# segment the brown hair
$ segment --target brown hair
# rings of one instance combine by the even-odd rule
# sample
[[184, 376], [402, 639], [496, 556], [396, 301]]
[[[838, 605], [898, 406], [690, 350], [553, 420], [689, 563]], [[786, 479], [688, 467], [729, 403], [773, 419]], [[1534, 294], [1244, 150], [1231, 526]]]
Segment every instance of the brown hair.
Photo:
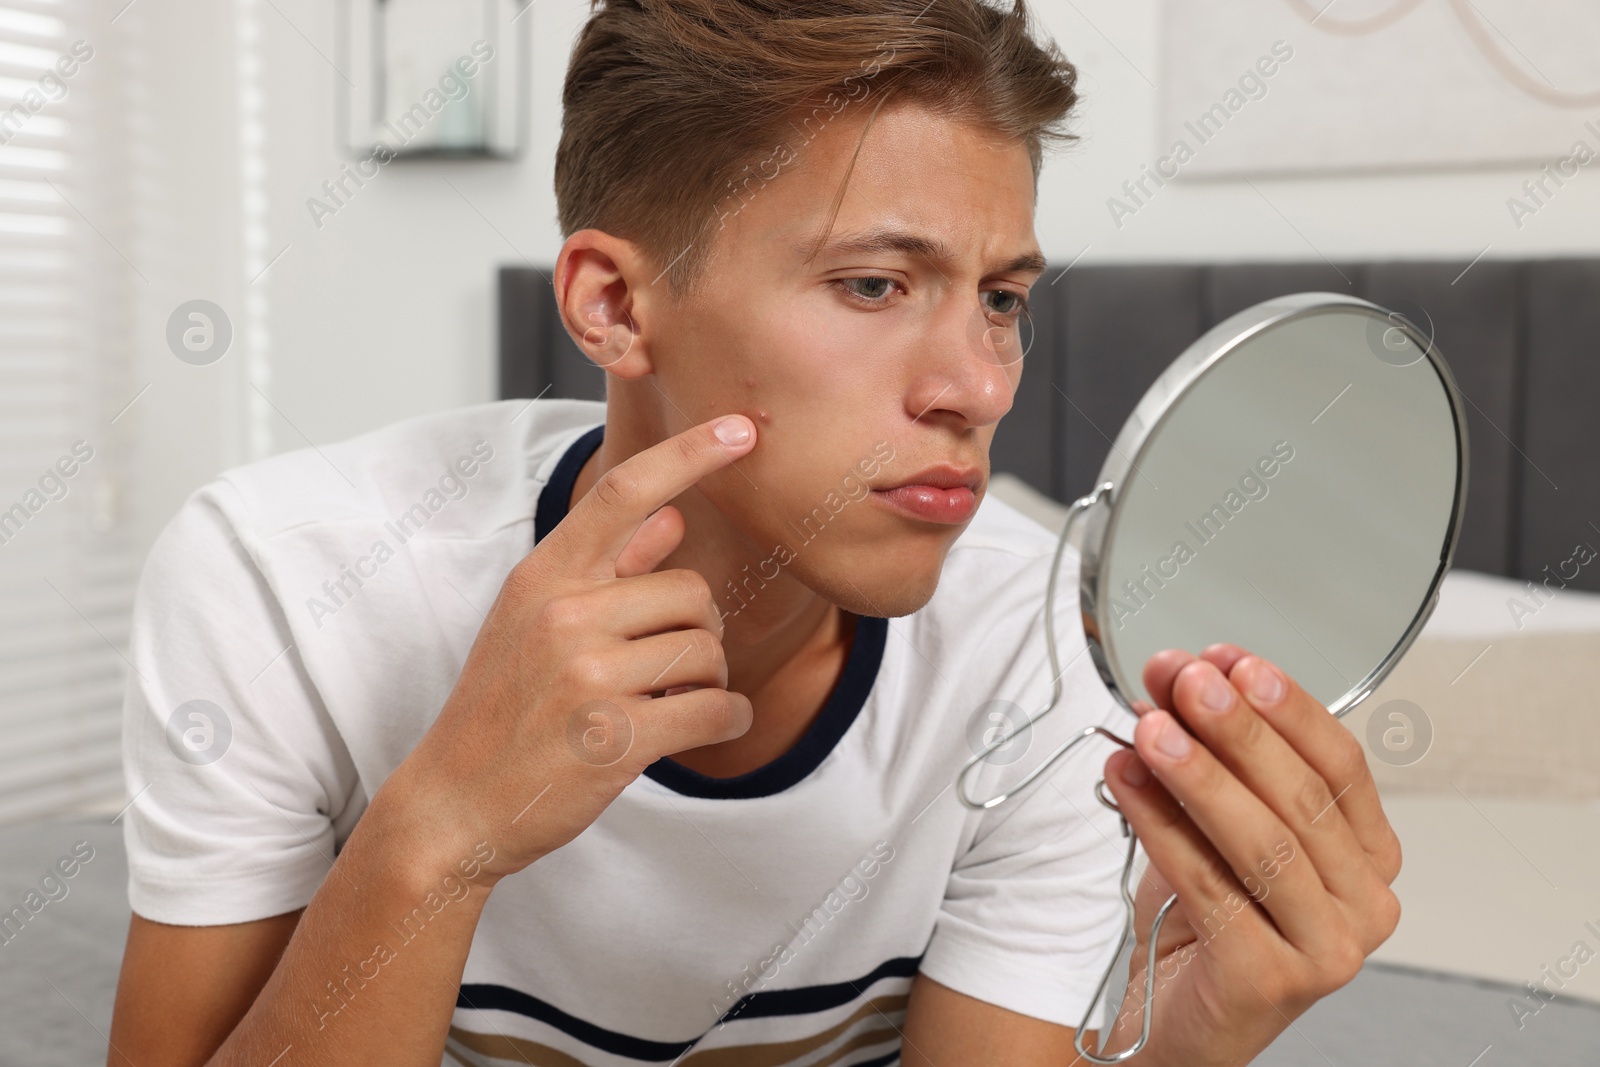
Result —
[[[591, 0], [591, 13], [574, 46], [563, 90], [563, 128], [555, 164], [555, 188], [563, 237], [590, 226], [635, 242], [666, 275], [674, 299], [692, 289], [706, 266], [715, 233], [844, 109], [871, 106], [868, 123], [891, 97], [904, 98], [1026, 143], [1037, 183], [1045, 146], [1075, 140], [1064, 124], [1077, 100], [1075, 68], [1053, 43], [1034, 41], [1024, 0], [1003, 11], [984, 0]], [[842, 183], [833, 205], [834, 217], [845, 190]]]

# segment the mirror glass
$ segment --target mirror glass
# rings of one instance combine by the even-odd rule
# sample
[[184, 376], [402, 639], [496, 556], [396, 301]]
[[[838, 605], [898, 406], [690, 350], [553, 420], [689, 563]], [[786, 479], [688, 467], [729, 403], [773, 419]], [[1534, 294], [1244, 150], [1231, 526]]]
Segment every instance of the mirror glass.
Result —
[[1196, 652], [1212, 643], [1228, 641], [1270, 659], [1337, 714], [1349, 709], [1377, 684], [1426, 619], [1453, 550], [1464, 495], [1466, 446], [1458, 393], [1431, 339], [1401, 317], [1361, 301], [1329, 294], [1301, 294], [1244, 311], [1199, 339], [1151, 389], [1115, 443], [1099, 480], [1114, 486], [1086, 525], [1082, 589], [1086, 631], [1101, 674], [1125, 703], [1148, 699], [1140, 675], [1148, 656], [1170, 646]]

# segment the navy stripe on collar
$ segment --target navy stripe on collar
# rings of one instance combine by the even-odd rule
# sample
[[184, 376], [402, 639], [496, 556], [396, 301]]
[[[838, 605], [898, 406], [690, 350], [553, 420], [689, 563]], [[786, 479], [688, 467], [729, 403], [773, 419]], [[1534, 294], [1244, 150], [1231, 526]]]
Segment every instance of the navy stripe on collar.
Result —
[[[822, 763], [855, 721], [866, 701], [880, 667], [886, 643], [888, 619], [870, 616], [856, 616], [855, 633], [843, 672], [819, 714], [794, 747], [769, 763], [744, 774], [726, 778], [709, 777], [663, 756], [643, 772], [653, 780], [679, 794], [708, 799], [750, 799], [777, 794], [799, 783]], [[577, 438], [558, 462], [538, 499], [535, 520], [535, 542], [548, 535], [567, 514], [578, 473], [603, 442], [603, 423]]]
[[645, 769], [646, 776], [678, 793], [706, 799], [751, 799], [776, 794], [796, 785], [820, 765], [847, 732], [864, 705], [879, 669], [886, 641], [887, 619], [858, 615], [852, 645], [841, 676], [815, 720], [791, 749], [769, 762], [747, 773], [727, 778], [710, 777], [665, 757]]
[[544, 539], [567, 514], [576, 479], [582, 467], [599, 447], [603, 439], [604, 427], [603, 423], [582, 434], [568, 449], [558, 462], [538, 499], [535, 517], [535, 543]]

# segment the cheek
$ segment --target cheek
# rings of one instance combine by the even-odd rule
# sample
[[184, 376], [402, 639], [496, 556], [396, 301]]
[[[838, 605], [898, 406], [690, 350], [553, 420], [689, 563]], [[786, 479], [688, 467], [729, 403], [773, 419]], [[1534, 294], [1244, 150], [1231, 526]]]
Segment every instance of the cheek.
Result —
[[757, 376], [747, 374], [742, 381], [742, 400], [741, 409], [755, 420], [759, 426], [771, 425], [772, 420], [771, 412], [765, 398]]
[[838, 428], [838, 420], [861, 421], [864, 383], [858, 371], [860, 361], [850, 357], [851, 348], [825, 332], [786, 316], [760, 329], [750, 329], [734, 340], [727, 380], [733, 385], [726, 398], [756, 422], [759, 428], [800, 435], [810, 449], [819, 449]]
[[[719, 406], [745, 413], [758, 424], [758, 445], [743, 467], [762, 488], [759, 508], [772, 512], [776, 521], [804, 514], [872, 454], [876, 442], [892, 433], [888, 428], [902, 415], [895, 367], [900, 357], [883, 337], [862, 337], [882, 332], [863, 322], [871, 316], [824, 316], [806, 301], [799, 301], [762, 316], [725, 317], [700, 331], [695, 343], [714, 344], [722, 356], [719, 369], [700, 364], [720, 385], [696, 390]], [[738, 478], [732, 489], [750, 486]]]

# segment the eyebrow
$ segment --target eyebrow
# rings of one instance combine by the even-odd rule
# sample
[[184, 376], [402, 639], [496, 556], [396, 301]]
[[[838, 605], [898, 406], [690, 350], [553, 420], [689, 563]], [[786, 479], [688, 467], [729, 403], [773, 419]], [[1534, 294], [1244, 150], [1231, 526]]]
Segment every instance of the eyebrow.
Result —
[[[830, 241], [818, 251], [817, 256], [899, 254], [925, 259], [938, 265], [950, 265], [958, 258], [952, 248], [940, 240], [911, 232], [879, 229], [843, 235]], [[1043, 272], [1048, 263], [1039, 251], [1029, 251], [993, 268], [991, 273]], [[805, 254], [806, 250], [803, 246], [798, 250]]]

